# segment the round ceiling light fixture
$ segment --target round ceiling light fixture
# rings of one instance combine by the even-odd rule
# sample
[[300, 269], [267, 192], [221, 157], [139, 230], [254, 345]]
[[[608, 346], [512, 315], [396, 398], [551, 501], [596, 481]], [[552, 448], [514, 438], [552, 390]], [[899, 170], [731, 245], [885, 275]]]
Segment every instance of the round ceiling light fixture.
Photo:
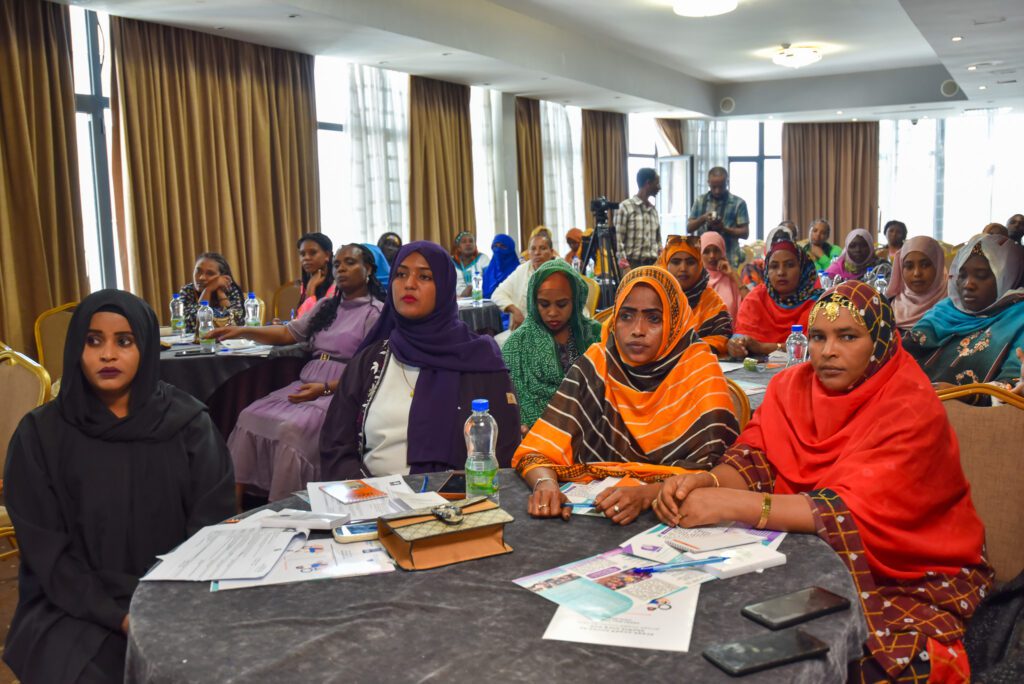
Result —
[[777, 65], [792, 68], [798, 68], [815, 63], [821, 60], [822, 56], [817, 47], [813, 46], [793, 46], [788, 43], [783, 43], [780, 50], [773, 56], [772, 61]]
[[706, 17], [717, 16], [731, 12], [737, 8], [738, 0], [674, 0], [673, 5], [673, 10], [675, 14], [686, 17]]

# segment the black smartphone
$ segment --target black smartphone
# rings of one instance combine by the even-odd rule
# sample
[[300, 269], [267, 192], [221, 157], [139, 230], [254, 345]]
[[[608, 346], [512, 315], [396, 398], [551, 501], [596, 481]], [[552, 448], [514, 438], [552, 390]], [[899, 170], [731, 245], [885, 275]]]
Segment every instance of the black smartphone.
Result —
[[819, 656], [828, 652], [829, 645], [798, 628], [790, 630], [766, 633], [743, 640], [710, 646], [701, 653], [705, 658], [731, 676], [741, 676], [785, 664]]
[[742, 607], [741, 614], [771, 629], [781, 629], [828, 614], [850, 608], [849, 600], [828, 590], [816, 586]]
[[212, 353], [204, 349], [193, 349], [191, 350], [185, 350], [176, 352], [175, 355], [177, 357], [207, 355]]
[[448, 478], [437, 491], [443, 497], [450, 500], [459, 500], [465, 498], [466, 494], [466, 481], [464, 471], [453, 471]]

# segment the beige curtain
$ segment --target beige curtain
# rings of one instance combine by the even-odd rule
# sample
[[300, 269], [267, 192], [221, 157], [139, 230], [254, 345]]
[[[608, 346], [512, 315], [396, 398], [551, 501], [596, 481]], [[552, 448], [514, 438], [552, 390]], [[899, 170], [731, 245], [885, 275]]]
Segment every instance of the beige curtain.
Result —
[[673, 119], [655, 118], [657, 125], [663, 137], [672, 149], [674, 155], [679, 155], [684, 154], [684, 146], [683, 121], [679, 119]]
[[535, 227], [544, 223], [544, 195], [541, 135], [540, 106], [539, 100], [517, 97], [515, 114], [519, 197], [520, 230], [519, 245], [522, 250], [528, 249], [527, 239]]
[[878, 143], [879, 127], [877, 122], [784, 124], [782, 132], [782, 157], [784, 206], [783, 215], [804, 226], [817, 217], [825, 217], [831, 220], [833, 228], [832, 242], [841, 245], [850, 231], [857, 228], [865, 228], [877, 236], [878, 200]]
[[35, 356], [34, 320], [42, 311], [78, 299], [88, 292], [79, 186], [69, 15], [67, 6], [44, 2], [0, 1], [0, 340], [17, 350]]
[[276, 287], [294, 278], [297, 270], [295, 241], [303, 232], [319, 230], [319, 197], [313, 57], [190, 31], [111, 16], [113, 148], [115, 202], [126, 283], [166, 318], [168, 296], [190, 280], [196, 255], [207, 250], [224, 253], [240, 285], [269, 303]]
[[[582, 129], [585, 202], [589, 208], [589, 202], [602, 195], [615, 202], [628, 198], [627, 165], [626, 115], [622, 114], [584, 109], [582, 113]], [[593, 228], [594, 222], [593, 214], [587, 212], [587, 228]]]
[[456, 234], [464, 230], [475, 232], [472, 150], [469, 103], [471, 90], [466, 86], [412, 75], [410, 82], [410, 231], [412, 240], [430, 240], [447, 247], [451, 246]]

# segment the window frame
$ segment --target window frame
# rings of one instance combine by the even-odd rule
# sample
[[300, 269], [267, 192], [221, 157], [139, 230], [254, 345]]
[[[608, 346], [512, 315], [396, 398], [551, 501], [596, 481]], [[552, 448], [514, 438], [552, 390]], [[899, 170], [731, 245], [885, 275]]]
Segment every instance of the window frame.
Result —
[[753, 235], [747, 240], [763, 240], [765, 235], [764, 219], [765, 173], [765, 161], [770, 160], [781, 160], [781, 149], [779, 155], [765, 155], [765, 121], [758, 121], [758, 155], [727, 156], [727, 164], [730, 169], [733, 162], [751, 162], [756, 163], [757, 173], [755, 206], [757, 219], [757, 225], [753, 226]]

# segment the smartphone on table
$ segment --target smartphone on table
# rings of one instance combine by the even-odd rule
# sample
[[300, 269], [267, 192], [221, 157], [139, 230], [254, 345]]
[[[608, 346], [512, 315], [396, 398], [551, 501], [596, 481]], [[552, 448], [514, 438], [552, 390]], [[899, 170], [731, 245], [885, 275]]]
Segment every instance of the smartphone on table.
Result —
[[444, 498], [450, 500], [460, 500], [466, 498], [466, 480], [464, 471], [452, 471], [443, 484], [438, 488], [437, 492]]
[[763, 633], [747, 639], [709, 646], [701, 653], [705, 658], [731, 676], [741, 676], [789, 663], [820, 656], [828, 652], [829, 646], [823, 641], [799, 628], [787, 630]]
[[742, 607], [741, 614], [771, 629], [780, 629], [850, 608], [850, 600], [823, 588], [815, 586]]
[[350, 543], [354, 542], [376, 540], [378, 537], [378, 530], [376, 521], [365, 522], [343, 525], [333, 528], [332, 535], [335, 540], [340, 543]]

